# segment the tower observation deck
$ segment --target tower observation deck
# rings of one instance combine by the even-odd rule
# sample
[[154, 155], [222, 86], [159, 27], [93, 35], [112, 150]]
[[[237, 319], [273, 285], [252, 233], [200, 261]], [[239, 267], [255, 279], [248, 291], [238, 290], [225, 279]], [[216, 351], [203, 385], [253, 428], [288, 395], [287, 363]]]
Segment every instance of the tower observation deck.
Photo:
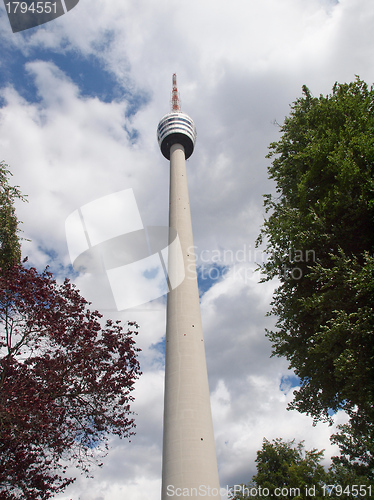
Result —
[[176, 76], [174, 73], [173, 78], [172, 103], [172, 111], [161, 119], [157, 129], [157, 138], [161, 151], [165, 158], [170, 159], [170, 149], [173, 144], [180, 144], [183, 146], [185, 153], [185, 158], [187, 159], [192, 155], [196, 140], [196, 129], [193, 121], [187, 114], [180, 112], [180, 105], [176, 81]]
[[220, 491], [210, 401], [209, 389], [196, 269], [186, 167], [186, 158], [190, 157], [194, 149], [196, 134], [195, 126], [191, 118], [180, 111], [178, 93], [176, 83], [176, 75], [173, 75], [172, 111], [161, 119], [157, 129], [158, 142], [162, 153], [170, 162], [170, 201], [169, 222], [170, 234], [176, 232], [181, 247], [177, 249], [170, 236], [168, 258], [168, 273], [171, 284], [173, 280], [173, 273], [182, 269], [184, 278], [177, 287], [171, 289], [167, 296], [166, 340], [165, 359], [165, 379], [163, 439], [162, 484], [161, 500], [169, 500], [187, 496], [191, 499], [220, 500]]
[[187, 115], [181, 112], [171, 112], [163, 117], [158, 125], [157, 134], [158, 141], [161, 151], [165, 158], [170, 159], [170, 149], [173, 144], [180, 144], [184, 147], [185, 153], [185, 158], [188, 159], [192, 154], [194, 149], [196, 138], [196, 129], [193, 120]]

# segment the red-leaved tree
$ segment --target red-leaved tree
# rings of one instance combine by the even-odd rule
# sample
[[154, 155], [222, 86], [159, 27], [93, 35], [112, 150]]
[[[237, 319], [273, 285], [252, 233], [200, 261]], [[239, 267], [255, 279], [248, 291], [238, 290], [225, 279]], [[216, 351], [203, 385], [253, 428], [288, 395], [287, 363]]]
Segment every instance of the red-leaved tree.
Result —
[[75, 479], [66, 476], [66, 465], [73, 460], [81, 469], [87, 471], [91, 460], [98, 457], [98, 449], [105, 453], [109, 434], [124, 438], [132, 436], [135, 425], [130, 405], [133, 400], [131, 393], [135, 382], [140, 373], [134, 339], [136, 323], [128, 323], [127, 331], [117, 322], [108, 321], [102, 326], [99, 312], [88, 310], [88, 303], [67, 279], [59, 286], [49, 272], [39, 273], [34, 269], [18, 264], [0, 273], [0, 499], [45, 500], [64, 488]]

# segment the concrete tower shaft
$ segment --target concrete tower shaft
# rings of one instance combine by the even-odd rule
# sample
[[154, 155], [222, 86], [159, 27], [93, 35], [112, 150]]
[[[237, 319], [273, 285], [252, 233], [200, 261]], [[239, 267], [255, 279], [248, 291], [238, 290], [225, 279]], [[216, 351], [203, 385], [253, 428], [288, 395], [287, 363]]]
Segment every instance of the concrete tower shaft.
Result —
[[[188, 117], [188, 127], [182, 131], [178, 120], [169, 122], [172, 132], [163, 135], [166, 115], [161, 121], [158, 130], [159, 145], [165, 157], [170, 159], [170, 201], [169, 226], [177, 231], [182, 251], [185, 277], [182, 283], [167, 294], [167, 306], [164, 421], [162, 487], [162, 500], [187, 496], [192, 499], [219, 499], [219, 483], [210, 402], [209, 390], [196, 270], [186, 168], [186, 142], [193, 150], [196, 134], [192, 120]], [[169, 247], [169, 273], [179, 265], [180, 253]], [[177, 115], [188, 116], [179, 112], [170, 114]]]

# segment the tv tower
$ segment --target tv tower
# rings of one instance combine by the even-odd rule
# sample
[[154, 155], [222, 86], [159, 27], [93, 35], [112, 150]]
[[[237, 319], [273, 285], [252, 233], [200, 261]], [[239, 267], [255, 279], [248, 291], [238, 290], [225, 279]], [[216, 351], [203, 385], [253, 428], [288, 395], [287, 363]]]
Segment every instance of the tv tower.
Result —
[[[162, 118], [157, 129], [158, 142], [162, 153], [170, 162], [170, 188], [169, 233], [177, 231], [183, 256], [183, 263], [185, 278], [179, 286], [170, 290], [167, 297], [164, 416], [162, 478], [162, 493], [161, 500], [184, 497], [195, 499], [220, 499], [218, 473], [210, 401], [204, 342], [202, 328], [194, 249], [186, 169], [186, 161], [193, 153], [196, 137], [196, 130], [193, 120], [187, 115], [181, 112], [176, 77], [174, 73], [172, 91], [171, 112]], [[180, 255], [175, 246], [169, 244], [168, 268], [169, 280], [173, 277], [180, 267]], [[169, 241], [173, 239], [170, 233]]]

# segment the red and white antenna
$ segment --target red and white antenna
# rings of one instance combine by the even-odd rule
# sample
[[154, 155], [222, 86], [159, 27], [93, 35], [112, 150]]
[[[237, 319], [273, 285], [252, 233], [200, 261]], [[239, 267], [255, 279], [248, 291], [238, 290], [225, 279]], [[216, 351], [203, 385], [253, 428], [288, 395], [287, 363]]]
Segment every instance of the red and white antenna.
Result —
[[172, 107], [172, 112], [179, 112], [180, 110], [180, 105], [179, 94], [177, 88], [177, 82], [176, 73], [174, 73], [173, 75], [172, 82], [173, 80], [172, 93], [172, 97], [171, 101]]

